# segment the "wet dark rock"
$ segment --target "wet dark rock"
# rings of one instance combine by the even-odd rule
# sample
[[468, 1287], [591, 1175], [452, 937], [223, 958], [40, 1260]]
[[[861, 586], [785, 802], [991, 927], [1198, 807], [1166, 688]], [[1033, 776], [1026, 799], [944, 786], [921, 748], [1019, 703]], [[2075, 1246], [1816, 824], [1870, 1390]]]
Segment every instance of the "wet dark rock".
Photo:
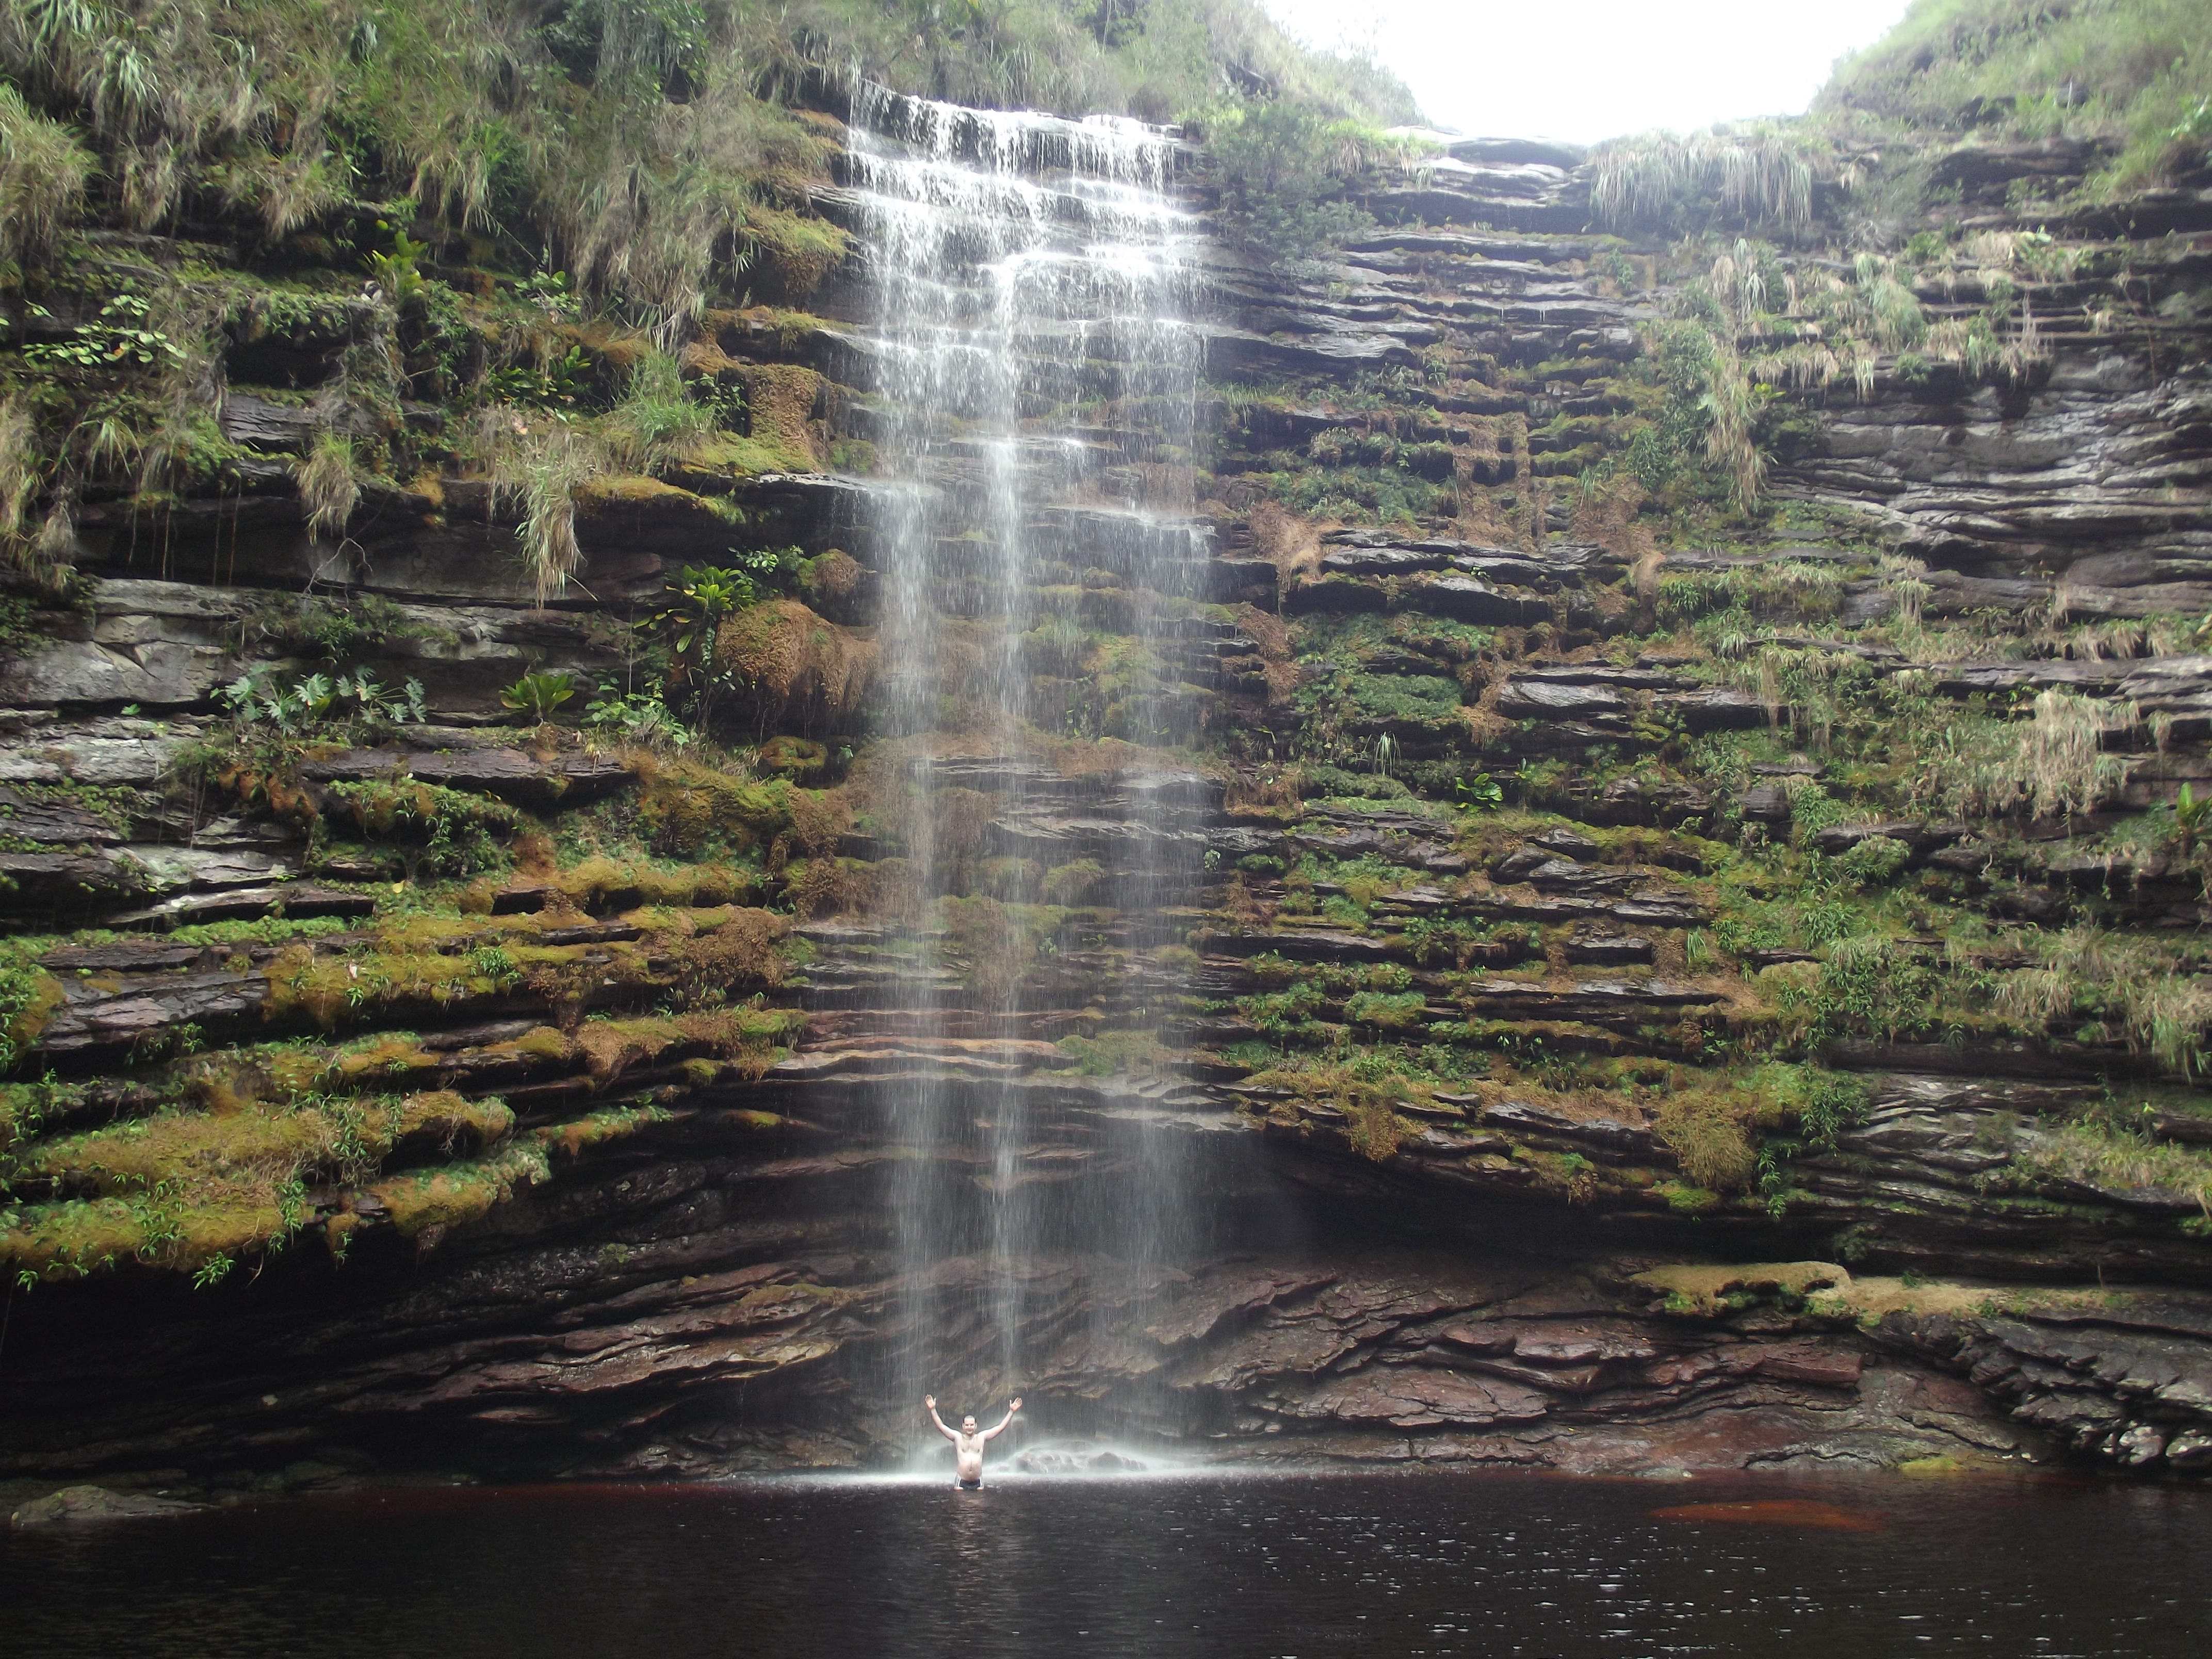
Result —
[[2061, 924], [2073, 913], [2073, 904], [2067, 894], [2046, 887], [2022, 884], [1991, 890], [1984, 903], [1990, 915], [2008, 920], [2027, 921], [2045, 926]]
[[1599, 965], [1649, 964], [1654, 958], [1655, 948], [1650, 939], [1633, 935], [1590, 933], [1580, 933], [1570, 939], [1565, 946], [1566, 959], [1570, 963]]
[[1664, 1149], [1656, 1136], [1641, 1122], [1626, 1122], [1603, 1115], [1571, 1116], [1558, 1109], [1525, 1102], [1506, 1101], [1486, 1108], [1482, 1115], [1485, 1124], [1560, 1140], [1594, 1145], [1636, 1157], [1660, 1156]]
[[1565, 826], [1555, 826], [1534, 837], [1529, 845], [1545, 849], [1562, 858], [1586, 860], [1596, 860], [1601, 856], [1601, 850], [1596, 842]]
[[556, 803], [581, 802], [629, 783], [632, 770], [616, 757], [570, 750], [544, 761], [515, 749], [502, 747], [422, 750], [396, 747], [375, 750], [353, 750], [304, 762], [300, 768], [301, 776], [313, 782], [412, 780], [452, 788], [490, 794], [518, 805], [544, 808]]
[[2162, 1139], [2188, 1145], [2212, 1146], [2212, 1117], [2164, 1111], [2150, 1113], [2145, 1121], [2151, 1133]]
[[322, 432], [330, 431], [348, 436], [368, 437], [376, 433], [375, 419], [367, 409], [344, 403], [333, 409], [311, 404], [280, 404], [234, 390], [225, 395], [218, 420], [223, 435], [236, 443], [303, 453]]
[[1770, 783], [1754, 786], [1737, 797], [1735, 805], [1737, 815], [1745, 820], [1771, 824], [1787, 823], [1792, 818], [1793, 808], [1790, 793], [1780, 786]]
[[1976, 842], [1962, 841], [1948, 847], [1939, 848], [1928, 854], [1923, 861], [1930, 867], [1978, 879], [1986, 875], [1990, 869], [1993, 854], [1989, 847]]
[[1291, 960], [1305, 962], [1382, 961], [1399, 954], [1401, 947], [1390, 939], [1322, 929], [1284, 929], [1265, 933], [1206, 934], [1203, 946], [1211, 952], [1249, 955], [1272, 951]]
[[1551, 857], [1527, 871], [1521, 878], [1537, 888], [1585, 894], [1625, 894], [1636, 878], [1629, 872], [1586, 866], [1575, 860]]
[[189, 1024], [218, 1033], [250, 1018], [257, 1019], [269, 994], [265, 975], [219, 971], [186, 974], [104, 993], [64, 981], [65, 1001], [39, 1036], [39, 1051], [49, 1056], [66, 1056], [87, 1050], [153, 1045], [165, 1039], [173, 1029]]
[[35, 842], [62, 846], [119, 843], [127, 839], [126, 830], [117, 827], [112, 817], [72, 803], [28, 794], [21, 790], [0, 785], [0, 833]]
[[75, 911], [128, 897], [143, 890], [146, 877], [136, 866], [118, 856], [103, 852], [70, 853], [0, 851], [0, 905], [17, 912]]
[[1437, 576], [1407, 595], [1406, 602], [1409, 607], [1478, 625], [1531, 625], [1552, 619], [1553, 608], [1549, 601], [1526, 592], [1498, 588], [1472, 576], [1450, 574]]
[[1711, 800], [1692, 785], [1666, 779], [1628, 778], [1613, 780], [1583, 811], [1589, 821], [1610, 824], [1631, 824], [1674, 829], [1703, 818], [1711, 809]]
[[1626, 668], [1606, 665], [1572, 664], [1540, 666], [1517, 670], [1513, 677], [1516, 683], [1608, 686], [1628, 690], [1662, 690], [1679, 688], [1686, 684], [1677, 676], [1641, 665]]
[[1509, 680], [1497, 700], [1497, 711], [1506, 718], [1541, 720], [1622, 714], [1628, 708], [1620, 693], [1607, 686], [1557, 683], [1516, 675]]
[[375, 899], [370, 895], [317, 886], [306, 882], [182, 894], [145, 908], [121, 912], [104, 919], [112, 926], [137, 927], [155, 924], [173, 926], [275, 915], [302, 920], [329, 917], [366, 918], [375, 913]]
[[1380, 613], [1389, 607], [1389, 594], [1380, 585], [1334, 574], [1292, 586], [1285, 597], [1284, 610], [1290, 615]]
[[1415, 353], [1404, 341], [1389, 335], [1347, 331], [1318, 334], [1269, 336], [1249, 331], [1218, 327], [1209, 331], [1206, 341], [1206, 366], [1207, 374], [1225, 378], [1315, 374], [1350, 375], [1417, 361]]
[[2045, 1432], [2071, 1449], [2137, 1468], [2155, 1463], [2178, 1439], [2191, 1437], [2188, 1456], [2212, 1424], [2212, 1355], [2205, 1343], [2203, 1309], [2179, 1302], [2169, 1310], [2153, 1303], [2135, 1304], [2094, 1320], [2070, 1314], [2061, 1306], [2033, 1307], [2022, 1316], [1890, 1314], [1873, 1333], [1883, 1345], [1938, 1358], [1961, 1371], [2008, 1408], [2014, 1420]]
[[1717, 993], [1656, 978], [1644, 981], [1580, 981], [1565, 990], [1541, 983], [1494, 979], [1474, 981], [1465, 988], [1463, 994], [1474, 1006], [1521, 1018], [1606, 1020], [1634, 1014], [1636, 1011], [1707, 1006], [1722, 1000]]
[[[1579, 581], [1579, 573], [1550, 566], [1507, 549], [1470, 549], [1450, 555], [1448, 562], [1450, 568], [1500, 586], [1544, 590], [1566, 580]], [[1504, 464], [1510, 477], [1510, 461]], [[1504, 482], [1500, 477], [1488, 482]]]
[[1655, 708], [1679, 717], [1686, 729], [1695, 733], [1727, 730], [1753, 730], [1770, 723], [1766, 706], [1753, 694], [1731, 688], [1718, 688], [1706, 690], [1661, 694], [1653, 700]]
[[1493, 860], [1489, 871], [1494, 878], [1507, 883], [1525, 880], [1529, 873], [1552, 861], [1554, 855], [1548, 850], [1529, 843], [1517, 848]]
[[1389, 575], [1441, 569], [1447, 562], [1446, 555], [1402, 545], [1334, 550], [1322, 556], [1321, 568], [1324, 574], [1355, 575]]

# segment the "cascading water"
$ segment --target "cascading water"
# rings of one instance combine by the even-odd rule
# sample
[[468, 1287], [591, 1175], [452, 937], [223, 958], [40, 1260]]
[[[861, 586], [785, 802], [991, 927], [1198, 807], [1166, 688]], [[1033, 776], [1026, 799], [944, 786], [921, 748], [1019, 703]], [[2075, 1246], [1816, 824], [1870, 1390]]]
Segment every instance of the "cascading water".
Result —
[[1193, 322], [1198, 222], [1176, 202], [1174, 135], [1125, 120], [975, 111], [866, 88], [854, 98], [843, 203], [867, 260], [872, 431], [879, 474], [869, 547], [882, 582], [884, 705], [913, 882], [900, 1002], [918, 1063], [896, 1086], [891, 1136], [901, 1150], [891, 1197], [907, 1332], [895, 1395], [963, 1384], [980, 1395], [1026, 1387], [1046, 1363], [1027, 1310], [1037, 1277], [1079, 1272], [1136, 1285], [1175, 1249], [1187, 1209], [1176, 1157], [1138, 1113], [1080, 1129], [1040, 1112], [1038, 1038], [1061, 1035], [1035, 966], [1067, 909], [1079, 905], [1125, 974], [1151, 944], [1141, 927], [1203, 851], [1188, 828], [1194, 778], [1098, 739], [1156, 747], [1176, 736], [1182, 663], [1208, 539], [1188, 510], [1201, 337]]

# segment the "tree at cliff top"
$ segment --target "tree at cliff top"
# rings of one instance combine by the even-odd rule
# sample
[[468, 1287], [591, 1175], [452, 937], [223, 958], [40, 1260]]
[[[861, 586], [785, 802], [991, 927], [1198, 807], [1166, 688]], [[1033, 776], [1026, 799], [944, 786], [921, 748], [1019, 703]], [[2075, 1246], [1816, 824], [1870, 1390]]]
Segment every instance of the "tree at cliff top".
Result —
[[1814, 114], [1825, 125], [1839, 128], [1856, 118], [1941, 128], [1995, 126], [2029, 137], [2063, 135], [2115, 141], [2121, 146], [2105, 182], [2118, 189], [2205, 171], [2212, 137], [2212, 11], [2198, 0], [1917, 0], [1902, 21], [1882, 41], [1845, 59], [1815, 102]]

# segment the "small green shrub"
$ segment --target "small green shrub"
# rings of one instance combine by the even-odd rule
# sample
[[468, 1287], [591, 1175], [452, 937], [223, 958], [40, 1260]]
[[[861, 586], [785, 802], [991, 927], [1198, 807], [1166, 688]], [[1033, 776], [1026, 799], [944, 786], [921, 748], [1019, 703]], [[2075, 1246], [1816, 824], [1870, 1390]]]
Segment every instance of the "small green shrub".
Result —
[[1795, 1067], [1784, 1088], [1784, 1097], [1796, 1113], [1801, 1129], [1808, 1139], [1818, 1145], [1831, 1145], [1840, 1133], [1863, 1121], [1872, 1099], [1867, 1083], [1855, 1076], [1806, 1066]]
[[1889, 1041], [1924, 1032], [1933, 1024], [1938, 976], [1933, 967], [1885, 936], [1863, 933], [1835, 943], [1821, 964], [1811, 997], [1816, 1030], [1823, 1037], [1859, 1034]]
[[1334, 119], [1295, 103], [1279, 100], [1237, 106], [1211, 124], [1209, 154], [1220, 187], [1224, 222], [1235, 239], [1279, 259], [1308, 259], [1337, 246], [1373, 223], [1371, 216], [1348, 199], [1347, 180], [1382, 148], [1376, 135], [1354, 123]]
[[1872, 836], [1856, 843], [1834, 861], [1838, 872], [1861, 887], [1875, 886], [1889, 883], [1903, 870], [1911, 857], [1911, 848], [1903, 842], [1886, 836]]
[[1421, 992], [1415, 991], [1399, 994], [1362, 992], [1349, 998], [1346, 1005], [1346, 1018], [1353, 1023], [1390, 1030], [1404, 1030], [1414, 1026], [1425, 1010], [1425, 998]]

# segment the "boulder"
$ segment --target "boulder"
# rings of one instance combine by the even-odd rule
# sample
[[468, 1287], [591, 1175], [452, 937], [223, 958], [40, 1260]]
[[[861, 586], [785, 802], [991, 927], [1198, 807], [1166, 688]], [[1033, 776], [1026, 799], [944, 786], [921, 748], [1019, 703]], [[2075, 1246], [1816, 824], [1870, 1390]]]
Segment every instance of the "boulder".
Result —
[[191, 1513], [205, 1506], [139, 1492], [119, 1492], [89, 1484], [70, 1486], [18, 1507], [10, 1516], [10, 1526], [24, 1530]]

